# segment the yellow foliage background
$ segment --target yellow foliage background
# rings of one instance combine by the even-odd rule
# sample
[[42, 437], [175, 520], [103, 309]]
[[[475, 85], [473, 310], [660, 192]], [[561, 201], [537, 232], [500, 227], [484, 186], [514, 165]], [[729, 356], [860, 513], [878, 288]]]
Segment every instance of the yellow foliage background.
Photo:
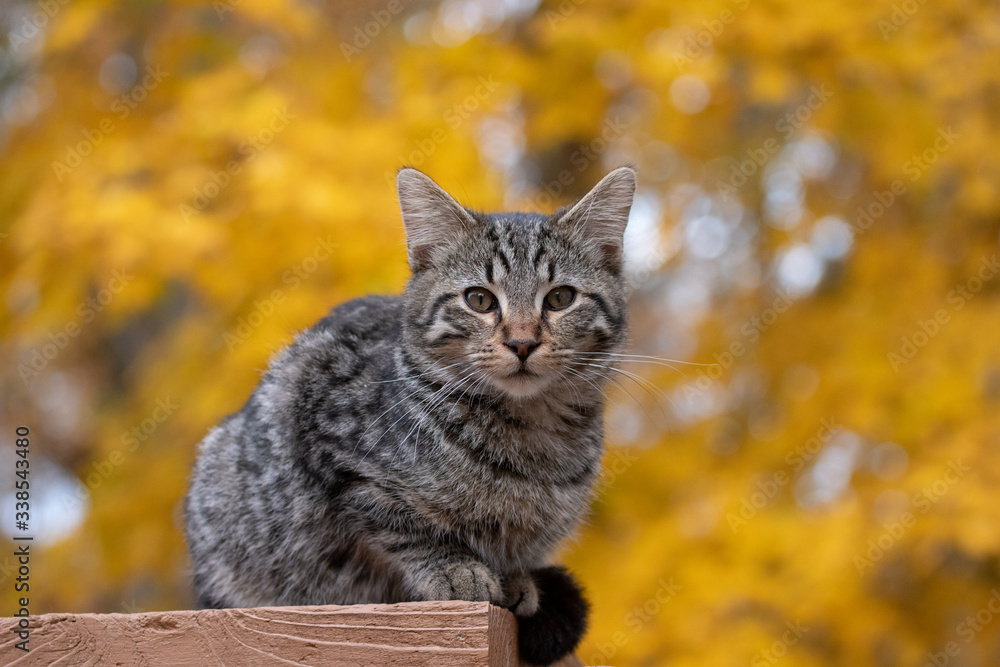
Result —
[[[995, 275], [1000, 221], [1000, 10], [994, 2], [725, 0], [379, 1], [370, 3], [258, 0], [10, 0], [0, 10], [0, 228], [0, 389], [5, 533], [13, 529], [14, 429], [31, 426], [33, 527], [49, 536], [35, 544], [31, 612], [169, 610], [192, 605], [179, 507], [196, 445], [208, 428], [242, 405], [272, 353], [336, 304], [358, 295], [399, 291], [407, 276], [403, 234], [392, 182], [397, 166], [417, 165], [471, 207], [551, 209], [585, 193], [609, 168], [628, 162], [639, 168], [639, 192], [629, 239], [633, 353], [710, 365], [629, 363], [608, 407], [608, 468], [590, 522], [562, 555], [585, 584], [595, 608], [581, 656], [588, 664], [655, 665], [990, 665], [1000, 663], [1000, 469], [1000, 279]], [[0, 558], [4, 606], [14, 605], [12, 558]]]

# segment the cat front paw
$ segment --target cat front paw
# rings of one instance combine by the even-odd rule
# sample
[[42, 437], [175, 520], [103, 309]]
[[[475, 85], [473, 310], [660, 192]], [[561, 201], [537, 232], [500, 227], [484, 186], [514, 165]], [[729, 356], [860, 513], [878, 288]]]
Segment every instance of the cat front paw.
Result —
[[437, 573], [425, 580], [422, 591], [426, 600], [447, 600], [488, 601], [498, 604], [504, 602], [504, 594], [498, 577], [483, 563], [473, 560], [464, 560], [450, 563]]
[[534, 615], [538, 611], [539, 605], [539, 595], [537, 586], [534, 579], [530, 573], [521, 573], [505, 579], [504, 590], [507, 601], [507, 609], [519, 616], [525, 617]]

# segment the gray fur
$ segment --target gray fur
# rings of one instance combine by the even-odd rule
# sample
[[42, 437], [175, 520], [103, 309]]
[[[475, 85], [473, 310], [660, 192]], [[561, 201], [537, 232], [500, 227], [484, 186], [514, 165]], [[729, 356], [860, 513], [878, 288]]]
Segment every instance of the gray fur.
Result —
[[[398, 185], [413, 274], [402, 296], [362, 298], [342, 305], [301, 335], [275, 359], [244, 407], [212, 430], [202, 442], [186, 502], [187, 534], [199, 604], [210, 607], [370, 603], [441, 599], [489, 600], [530, 616], [539, 605], [530, 571], [546, 564], [556, 546], [572, 533], [587, 509], [603, 448], [602, 413], [607, 361], [590, 353], [619, 353], [626, 336], [626, 312], [621, 269], [621, 241], [634, 189], [635, 173], [627, 167], [614, 171], [577, 205], [548, 216], [530, 213], [483, 214], [463, 208], [420, 171], [401, 169]], [[480, 314], [465, 303], [464, 289], [485, 286], [500, 300], [500, 311]], [[547, 291], [564, 284], [576, 288], [576, 300], [563, 311], [542, 310]], [[523, 360], [508, 343], [530, 339], [537, 347]]]

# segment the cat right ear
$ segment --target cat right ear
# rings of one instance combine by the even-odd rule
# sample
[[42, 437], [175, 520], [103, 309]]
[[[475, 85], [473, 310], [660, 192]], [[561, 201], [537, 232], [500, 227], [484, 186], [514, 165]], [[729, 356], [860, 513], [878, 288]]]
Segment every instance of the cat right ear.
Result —
[[403, 167], [397, 174], [397, 188], [404, 226], [406, 230], [409, 264], [414, 273], [432, 266], [436, 258], [453, 243], [456, 238], [463, 235], [476, 224], [470, 213], [430, 178], [415, 168]]
[[612, 271], [621, 271], [623, 262], [623, 234], [627, 224], [636, 186], [636, 172], [631, 166], [623, 166], [612, 171], [555, 223], [556, 227], [561, 228], [591, 250], [595, 259]]

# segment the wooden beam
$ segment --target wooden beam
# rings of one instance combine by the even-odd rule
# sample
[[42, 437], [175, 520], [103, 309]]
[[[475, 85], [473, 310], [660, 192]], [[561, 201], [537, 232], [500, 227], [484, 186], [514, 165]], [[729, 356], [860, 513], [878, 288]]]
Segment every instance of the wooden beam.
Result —
[[[24, 666], [59, 664], [116, 665], [238, 665], [251, 667], [269, 665], [398, 665], [518, 667], [516, 618], [507, 611], [484, 602], [449, 601], [375, 605], [323, 606], [157, 612], [134, 614], [49, 614], [30, 617], [29, 653], [16, 648], [18, 618], [3, 618], [0, 664]], [[572, 655], [559, 666], [570, 667], [582, 664]]]

